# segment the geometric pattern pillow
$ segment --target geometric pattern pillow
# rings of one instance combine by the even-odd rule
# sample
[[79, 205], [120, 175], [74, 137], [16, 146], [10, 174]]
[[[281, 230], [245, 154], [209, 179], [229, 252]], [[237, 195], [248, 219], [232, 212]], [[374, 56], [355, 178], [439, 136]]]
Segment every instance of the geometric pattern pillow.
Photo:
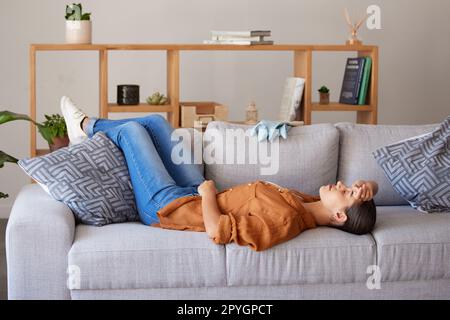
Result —
[[433, 132], [405, 140], [380, 148], [373, 152], [373, 155], [396, 191], [410, 203], [412, 207], [421, 211], [427, 213], [450, 211], [450, 115], [446, 120]]
[[98, 132], [92, 138], [84, 140], [82, 143], [59, 149], [53, 152], [39, 157], [23, 159], [18, 162], [19, 166], [31, 177], [39, 183], [53, 198], [66, 204], [72, 211], [77, 221], [86, 224], [98, 226], [114, 223], [129, 221], [138, 221], [139, 217], [136, 209], [135, 200], [127, 166], [122, 151], [102, 132]]

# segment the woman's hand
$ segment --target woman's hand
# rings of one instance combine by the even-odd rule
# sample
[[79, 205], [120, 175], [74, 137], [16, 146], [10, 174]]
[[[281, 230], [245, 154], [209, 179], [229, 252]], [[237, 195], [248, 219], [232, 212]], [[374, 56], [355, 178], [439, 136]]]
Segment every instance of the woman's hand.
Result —
[[198, 191], [200, 195], [200, 196], [204, 197], [205, 196], [214, 195], [214, 197], [217, 193], [217, 190], [215, 186], [215, 184], [213, 180], [206, 180], [198, 187]]
[[352, 188], [356, 194], [357, 195], [357, 199], [363, 201], [368, 201], [372, 199], [377, 192], [378, 187], [377, 184], [371, 181], [357, 180], [352, 184]]

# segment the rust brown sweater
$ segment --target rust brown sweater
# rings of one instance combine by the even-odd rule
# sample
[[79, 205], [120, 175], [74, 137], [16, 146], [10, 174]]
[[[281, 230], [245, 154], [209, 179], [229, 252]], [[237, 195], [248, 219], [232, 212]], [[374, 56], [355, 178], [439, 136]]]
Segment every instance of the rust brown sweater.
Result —
[[[213, 239], [214, 243], [225, 244], [233, 241], [240, 245], [247, 245], [256, 251], [260, 251], [289, 240], [295, 237], [305, 230], [316, 227], [315, 219], [304, 207], [301, 203], [319, 201], [320, 197], [310, 195], [296, 191], [283, 188], [267, 182], [257, 181], [252, 183], [244, 184], [225, 190], [217, 194], [217, 202], [222, 214], [219, 219], [218, 236]], [[197, 231], [205, 231], [202, 214], [201, 196], [189, 196], [177, 199], [167, 205], [158, 212], [160, 223], [151, 225], [158, 227], [169, 229]]]

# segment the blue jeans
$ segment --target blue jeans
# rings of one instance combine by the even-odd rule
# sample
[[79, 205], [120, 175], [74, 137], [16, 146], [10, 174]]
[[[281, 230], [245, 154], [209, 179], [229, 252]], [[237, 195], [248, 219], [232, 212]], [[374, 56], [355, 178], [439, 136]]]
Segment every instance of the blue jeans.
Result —
[[172, 148], [177, 142], [171, 140], [171, 134], [174, 130], [166, 120], [161, 115], [151, 115], [146, 117], [118, 120], [89, 118], [86, 130], [89, 137], [100, 131], [104, 132], [123, 152], [126, 160], [135, 196], [137, 208], [142, 222], [147, 225], [159, 222], [157, 211], [177, 198], [192, 195], [198, 195], [197, 187], [205, 180], [198, 165], [192, 164], [175, 164], [171, 159]]

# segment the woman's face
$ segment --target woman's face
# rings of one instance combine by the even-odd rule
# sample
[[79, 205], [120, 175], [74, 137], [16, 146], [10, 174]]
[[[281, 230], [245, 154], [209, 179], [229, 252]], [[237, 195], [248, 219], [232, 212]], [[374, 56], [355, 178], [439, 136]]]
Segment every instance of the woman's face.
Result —
[[348, 187], [340, 181], [335, 184], [333, 184], [322, 186], [319, 191], [320, 197], [322, 202], [325, 207], [334, 213], [339, 212], [345, 212], [356, 203], [360, 202], [359, 197], [358, 189], [355, 187]]

